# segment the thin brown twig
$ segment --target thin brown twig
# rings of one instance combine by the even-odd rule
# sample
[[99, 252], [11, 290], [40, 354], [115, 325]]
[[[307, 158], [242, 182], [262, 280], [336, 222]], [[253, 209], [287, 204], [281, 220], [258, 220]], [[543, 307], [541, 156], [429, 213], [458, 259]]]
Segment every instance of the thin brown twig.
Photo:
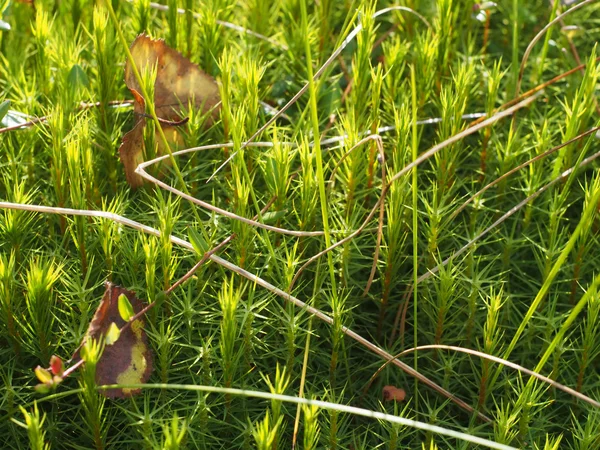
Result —
[[28, 128], [39, 123], [43, 123], [47, 121], [49, 116], [43, 116], [41, 117], [32, 119], [32, 120], [19, 124], [6, 127], [2, 128], [0, 128], [0, 134], [11, 131], [16, 130], [23, 128]]
[[[575, 73], [583, 68], [585, 68], [587, 64], [583, 64], [560, 74], [549, 80], [543, 83], [516, 97], [502, 105], [495, 110], [495, 113], [504, 109], [505, 108], [512, 106], [525, 99], [530, 97], [535, 94], [543, 90], [547, 87]], [[470, 126], [475, 126], [485, 120], [486, 116], [481, 117], [471, 122]], [[596, 58], [595, 62], [600, 61], [600, 56]]]
[[[44, 123], [50, 118], [50, 114], [42, 117], [35, 118], [23, 123], [6, 127], [4, 128], [0, 128], [0, 134], [11, 131], [30, 127], [40, 123]], [[100, 102], [89, 103], [81, 102], [77, 109], [82, 110], [100, 106], [103, 104]], [[115, 100], [108, 102], [108, 105], [128, 105], [133, 104], [133, 100]]]
[[[69, 376], [74, 372], [82, 365], [83, 365], [84, 361], [83, 359], [80, 359], [72, 365], [66, 369], [64, 371], [61, 378], [63, 379], [68, 377]], [[77, 351], [81, 348], [80, 344]]]
[[287, 291], [291, 291], [299, 276], [306, 267], [319, 258], [328, 252], [349, 241], [362, 231], [373, 217], [380, 206], [384, 201], [391, 184], [396, 181], [415, 167], [448, 146], [484, 128], [493, 124], [503, 118], [511, 115], [520, 109], [529, 105], [537, 98], [537, 95], [525, 99], [508, 109], [497, 113], [474, 126], [472, 126], [432, 147], [406, 166], [393, 176], [383, 188], [380, 197], [361, 226], [351, 234], [318, 253], [309, 259], [297, 272], [289, 286]]
[[236, 236], [235, 232], [222, 241], [213, 248], [205, 253], [201, 259], [183, 276], [166, 291], [165, 290], [165, 294], [168, 295], [190, 278], [191, 278], [196, 271], [209, 259], [211, 255], [216, 253], [222, 249], [232, 241]]
[[[302, 96], [309, 88], [310, 82], [307, 82], [279, 111], [253, 134], [241, 146], [240, 151], [253, 141], [260, 135], [270, 126]], [[332, 53], [319, 69], [314, 73], [312, 82], [316, 81], [337, 58], [348, 44], [354, 40], [354, 39], [363, 28], [362, 23], [359, 23], [348, 35], [336, 49]], [[422, 16], [410, 8], [403, 6], [391, 6], [378, 11], [372, 16], [374, 19], [394, 11], [406, 11], [417, 15], [421, 20], [425, 20], [426, 25], [428, 23]], [[233, 159], [237, 152], [233, 152], [213, 173], [207, 180], [207, 183], [211, 181], [214, 176]]]
[[[382, 182], [382, 193], [378, 200], [365, 219], [359, 227], [347, 236], [314, 255], [305, 262], [296, 273], [287, 290], [291, 292], [295, 284], [302, 273], [307, 267], [322, 256], [352, 239], [363, 231], [375, 214], [375, 213], [379, 207], [384, 205], [383, 199], [387, 186], [384, 179]], [[352, 151], [359, 146], [370, 140], [374, 140], [375, 142], [379, 142], [378, 146], [381, 145], [380, 152], [382, 152], [383, 148], [381, 142], [381, 137], [378, 135], [369, 135], [358, 142], [344, 156], [345, 157]], [[381, 239], [378, 236], [378, 245]], [[375, 256], [378, 256], [378, 250]]]
[[559, 15], [551, 21], [543, 28], [538, 33], [531, 41], [526, 49], [522, 59], [519, 71], [519, 75], [517, 81], [516, 91], [516, 95], [518, 95], [521, 87], [522, 80], [524, 73], [526, 63], [532, 50], [535, 45], [550, 28], [555, 24], [571, 13], [597, 0], [585, 0], [575, 5], [563, 13]]
[[[374, 134], [364, 138], [357, 143], [342, 156], [333, 169], [329, 179], [327, 197], [329, 197], [335, 183], [335, 175], [344, 160], [355, 150], [368, 141], [371, 140], [375, 141], [378, 152], [380, 156], [382, 190], [385, 189], [386, 180], [385, 157], [385, 153], [383, 147], [383, 142], [381, 136]], [[380, 209], [380, 216], [378, 221], [377, 236], [377, 240], [370, 275], [363, 293], [363, 297], [367, 295], [374, 278], [376, 271], [383, 231], [383, 225], [385, 213], [385, 205], [382, 201]]]
[[[269, 225], [250, 219], [238, 215], [203, 201], [192, 196], [159, 180], [145, 171], [145, 168], [165, 158], [165, 156], [170, 157], [171, 155], [163, 155], [163, 156], [144, 162], [138, 165], [135, 172], [139, 175], [162, 188], [191, 202], [197, 205], [221, 215], [256, 227], [283, 234], [299, 237], [322, 236], [324, 232], [320, 231], [308, 232], [310, 231], [298, 231], [286, 229]], [[187, 149], [187, 151], [177, 152], [173, 153], [172, 155], [184, 153], [193, 149]]]
[[[376, 273], [383, 233], [383, 227], [385, 215], [385, 202], [381, 202], [380, 209], [380, 217], [379, 215], [378, 225], [376, 242], [372, 265], [369, 277], [362, 295], [363, 297], [367, 296], [374, 279]], [[381, 156], [381, 168], [382, 190], [385, 189], [386, 183], [385, 156], [383, 149], [383, 145], [380, 137], [376, 142], [379, 153]]]
[[404, 341], [405, 319], [407, 312], [409, 302], [409, 298], [411, 298], [414, 286], [411, 282], [404, 294], [402, 302], [398, 305], [398, 310], [395, 317], [394, 324], [392, 329], [392, 333], [390, 337], [390, 343], [394, 342], [396, 335], [396, 330], [399, 329], [399, 333], [401, 341], [401, 347], [405, 346], [404, 345]]
[[455, 258], [459, 256], [472, 246], [491, 231], [530, 202], [554, 185], [566, 178], [577, 169], [585, 166], [600, 157], [600, 152], [597, 152], [574, 166], [566, 170], [560, 175], [517, 204], [498, 219], [478, 235], [472, 239], [460, 249], [444, 260], [439, 264], [422, 275], [417, 280], [417, 284], [429, 278], [438, 272], [440, 268], [445, 266]]
[[[437, 344], [435, 345], [424, 345], [405, 350], [395, 355], [394, 358], [400, 358], [410, 353], [422, 350], [436, 349], [454, 351], [468, 354], [492, 361], [534, 377], [587, 403], [597, 408], [600, 408], [600, 402], [593, 399], [548, 377], [542, 375], [513, 362], [479, 351], [462, 347]], [[374, 381], [384, 368], [390, 364], [387, 360], [372, 376], [363, 391], [363, 397]]]
[[372, 51], [373, 50], [374, 50], [380, 46], [384, 41], [398, 29], [399, 25], [398, 23], [394, 23], [390, 29], [386, 30], [386, 31], [373, 45]]
[[462, 211], [476, 198], [492, 187], [516, 172], [549, 155], [593, 133], [600, 131], [600, 126], [596, 126], [587, 131], [582, 133], [577, 136], [534, 157], [512, 169], [488, 184], [472, 196], [453, 212], [449, 218], [450, 222], [452, 220]]

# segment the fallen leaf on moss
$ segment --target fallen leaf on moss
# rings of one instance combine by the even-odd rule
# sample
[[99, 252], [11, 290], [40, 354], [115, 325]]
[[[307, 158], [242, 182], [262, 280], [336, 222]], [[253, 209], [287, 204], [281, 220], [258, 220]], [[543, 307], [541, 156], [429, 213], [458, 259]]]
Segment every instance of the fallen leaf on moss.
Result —
[[405, 400], [406, 394], [404, 390], [391, 385], [388, 385], [383, 387], [383, 397], [384, 401], [392, 401], [401, 402]]
[[[146, 68], [158, 67], [154, 88], [154, 99], [155, 111], [170, 145], [176, 146], [182, 144], [182, 139], [176, 128], [185, 122], [180, 114], [181, 108], [187, 108], [189, 105], [207, 115], [206, 126], [210, 125], [219, 113], [220, 99], [218, 87], [214, 79], [178, 52], [167, 46], [163, 40], [155, 40], [142, 33], [136, 38], [130, 49], [135, 65], [141, 75]], [[132, 129], [125, 134], [119, 150], [120, 158], [124, 165], [127, 180], [131, 187], [136, 188], [143, 184], [143, 179], [135, 173], [135, 169], [144, 159], [144, 128], [146, 123], [145, 100], [140, 93], [141, 89], [128, 59], [125, 66], [125, 83], [134, 96], [134, 112], [138, 120]], [[167, 154], [163, 141], [157, 133], [155, 140], [157, 144], [157, 155]]]
[[[152, 355], [148, 345], [148, 340], [144, 328], [144, 321], [141, 317], [133, 321], [127, 328], [122, 329], [126, 323], [122, 318], [118, 308], [119, 296], [125, 295], [136, 314], [146, 306], [136, 297], [134, 293], [107, 281], [105, 292], [100, 304], [94, 315], [84, 339], [94, 339], [99, 340], [111, 335], [111, 329], [118, 328], [120, 332], [117, 338], [111, 343], [104, 346], [104, 350], [96, 368], [96, 381], [99, 385], [122, 384], [142, 384], [148, 380], [152, 371]], [[127, 397], [140, 393], [139, 389], [111, 389], [101, 391], [108, 397]]]
[[[215, 107], [220, 100], [218, 87], [214, 79], [205, 73], [197, 66], [184, 57], [178, 52], [168, 47], [163, 40], [155, 40], [143, 34], [136, 38], [130, 49], [138, 70], [142, 73], [147, 67], [157, 66], [157, 73], [154, 91], [156, 110], [157, 116], [163, 119], [174, 121], [180, 119], [179, 112], [182, 105], [186, 107], [189, 100], [196, 106], [205, 113]], [[125, 67], [125, 81], [129, 89], [133, 89], [141, 93], [141, 89], [128, 62]], [[213, 118], [218, 113], [214, 111]]]

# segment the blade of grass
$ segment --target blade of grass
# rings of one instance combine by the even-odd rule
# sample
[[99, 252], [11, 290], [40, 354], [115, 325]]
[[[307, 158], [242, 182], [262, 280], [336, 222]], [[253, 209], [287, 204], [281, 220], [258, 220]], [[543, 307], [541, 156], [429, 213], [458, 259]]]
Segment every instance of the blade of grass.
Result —
[[[412, 197], [412, 216], [413, 256], [412, 260], [413, 264], [413, 312], [413, 346], [418, 346], [418, 286], [416, 281], [418, 276], [419, 251], [418, 242], [418, 190], [417, 165], [414, 165], [412, 172], [412, 181], [411, 185]], [[414, 66], [411, 66], [412, 120], [412, 139], [411, 143], [412, 151], [412, 159], [413, 163], [417, 161], [418, 155], [417, 106], [417, 86]], [[415, 408], [418, 408], [419, 390], [418, 381], [415, 379], [414, 394]], [[413, 362], [414, 369], [418, 371], [418, 359], [416, 353]]]
[[182, 390], [251, 397], [292, 403], [317, 407], [390, 422], [462, 440], [495, 449], [504, 450], [516, 450], [515, 448], [465, 433], [459, 432], [438, 426], [398, 416], [336, 403], [314, 400], [267, 392], [209, 386], [177, 384], [138, 384], [124, 385], [111, 385], [99, 386], [98, 389], [128, 388], [135, 389]]
[[[515, 93], [515, 97], [519, 95], [522, 80], [524, 73], [526, 63], [532, 50], [535, 45], [541, 38], [552, 26], [561, 21], [565, 17], [575, 11], [596, 1], [597, 0], [585, 0], [580, 2], [556, 17], [540, 30], [528, 45], [522, 59], [519, 70]], [[517, 4], [518, 0], [512, 0]]]

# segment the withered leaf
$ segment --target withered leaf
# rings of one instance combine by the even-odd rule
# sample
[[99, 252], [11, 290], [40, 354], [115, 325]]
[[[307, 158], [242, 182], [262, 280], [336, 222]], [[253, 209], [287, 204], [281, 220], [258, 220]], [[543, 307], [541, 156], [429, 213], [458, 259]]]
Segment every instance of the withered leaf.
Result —
[[390, 401], [401, 402], [405, 400], [406, 394], [405, 390], [401, 388], [398, 388], [392, 385], [386, 385], [383, 389], [383, 397], [384, 401]]
[[[187, 106], [188, 100], [205, 113], [214, 107], [220, 100], [218, 87], [214, 79], [205, 73], [197, 66], [184, 57], [178, 52], [168, 47], [163, 40], [155, 40], [143, 34], [136, 38], [130, 49], [137, 68], [142, 73], [146, 67], [157, 65], [157, 73], [154, 91], [155, 102], [157, 115], [163, 119], [172, 120], [178, 120], [181, 105]], [[134, 75], [130, 64], [128, 62], [125, 67], [125, 81], [128, 88], [141, 92], [140, 88]]]
[[[181, 121], [180, 110], [190, 105], [208, 116], [205, 125], [210, 125], [219, 113], [220, 99], [218, 87], [214, 79], [176, 51], [166, 45], [165, 41], [153, 39], [142, 33], [135, 40], [130, 49], [137, 69], [141, 73], [147, 68], [158, 67], [154, 88], [154, 103], [157, 116], [161, 122], [161, 126], [170, 144], [177, 145], [183, 143], [175, 124]], [[144, 160], [144, 128], [146, 123], [145, 112], [145, 100], [140, 93], [141, 89], [134, 74], [130, 61], [128, 59], [125, 66], [125, 83], [134, 96], [134, 111], [138, 120], [133, 128], [124, 136], [119, 150], [120, 158], [124, 165], [127, 180], [131, 187], [136, 188], [143, 184], [143, 179], [135, 173], [135, 168]], [[167, 153], [162, 140], [156, 137], [158, 155]]]
[[[143, 302], [136, 297], [134, 293], [111, 283], [105, 282], [106, 289], [100, 304], [96, 311], [87, 331], [85, 339], [93, 338], [99, 340], [105, 337], [114, 323], [121, 331], [117, 340], [111, 345], [105, 345], [102, 355], [96, 367], [96, 381], [99, 385], [122, 384], [142, 384], [148, 380], [152, 371], [152, 356], [148, 343], [148, 339], [144, 329], [144, 321], [141, 317], [132, 322], [127, 328], [122, 329], [126, 322], [122, 319], [118, 306], [118, 300], [120, 295], [126, 296], [136, 314], [144, 308]], [[125, 389], [111, 389], [101, 391], [108, 397], [127, 397], [137, 394], [141, 390]]]

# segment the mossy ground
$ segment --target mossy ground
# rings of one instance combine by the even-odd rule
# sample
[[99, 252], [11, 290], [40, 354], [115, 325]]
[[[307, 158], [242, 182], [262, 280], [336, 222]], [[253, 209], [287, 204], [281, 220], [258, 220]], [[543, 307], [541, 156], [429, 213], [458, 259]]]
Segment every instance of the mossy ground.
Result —
[[[46, 120], [0, 134], [0, 197], [7, 202], [110, 211], [161, 230], [163, 237], [150, 236], [109, 220], [9, 210], [0, 211], [0, 369], [0, 447], [9, 448], [145, 448], [291, 448], [297, 405], [241, 396], [201, 393], [184, 387], [207, 385], [297, 395], [398, 415], [517, 447], [592, 449], [600, 447], [600, 412], [593, 406], [509, 368], [452, 350], [426, 349], [400, 359], [494, 421], [487, 424], [390, 364], [369, 384], [383, 359], [343, 334], [346, 326], [392, 354], [429, 344], [460, 346], [503, 357], [599, 400], [600, 376], [599, 223], [595, 213], [600, 189], [597, 163], [583, 160], [599, 151], [594, 132], [508, 176], [455, 214], [474, 193], [516, 167], [598, 125], [596, 49], [600, 4], [590, 1], [552, 27], [533, 48], [520, 78], [519, 67], [528, 44], [545, 25], [577, 2], [504, 0], [495, 5], [467, 0], [408, 0], [398, 3], [406, 8], [371, 17], [392, 2], [277, 0], [168, 0], [161, 10], [145, 0], [113, 0], [114, 18], [104, 2], [85, 0], [36, 0], [34, 4], [4, 1], [0, 42], [0, 93], [11, 103], [3, 127], [25, 115]], [[292, 236], [256, 228], [197, 207], [153, 185], [131, 191], [116, 153], [122, 136], [136, 122], [131, 107], [114, 103], [132, 98], [122, 79], [127, 44], [141, 32], [163, 39], [218, 80], [222, 101], [220, 117], [209, 129], [193, 110], [184, 129], [185, 147], [233, 142], [234, 151], [298, 91], [360, 22], [363, 28], [308, 91], [256, 140], [274, 145], [244, 148], [209, 183], [205, 182], [233, 150], [221, 147], [179, 157], [163, 180], [210, 204], [251, 219], [272, 199], [261, 220], [283, 229], [326, 232], [324, 236]], [[156, 368], [150, 382], [170, 385], [127, 400], [104, 400], [93, 384], [93, 363], [65, 380], [50, 397], [34, 393], [34, 366], [47, 366], [53, 353], [67, 360], [82, 339], [108, 279], [133, 291], [146, 302], [158, 301], [147, 317]], [[300, 448], [474, 448], [462, 440], [340, 412], [302, 408], [297, 443]], [[382, 222], [378, 211], [360, 234], [312, 263], [298, 278], [290, 294], [334, 318], [331, 326], [255, 283], [210, 260], [169, 296], [161, 295], [201, 258], [167, 240], [170, 234], [194, 241], [204, 252], [235, 232], [236, 237], [217, 254], [285, 291], [306, 260], [359, 228], [383, 191], [387, 191]], [[547, 86], [529, 106], [444, 148], [410, 172], [388, 184], [410, 161], [521, 94], [581, 64], [587, 66]], [[388, 384], [406, 390], [404, 403], [383, 402], [382, 390]], [[373, 139], [345, 155], [364, 135], [381, 129], [383, 155]], [[491, 225], [492, 229], [447, 265], [440, 264]], [[343, 142], [313, 146], [314, 139], [347, 136]], [[541, 193], [506, 219], [502, 215], [542, 189]], [[583, 165], [545, 189], [565, 171], [585, 161]], [[373, 259], [379, 246], [378, 262], [370, 282]]]

